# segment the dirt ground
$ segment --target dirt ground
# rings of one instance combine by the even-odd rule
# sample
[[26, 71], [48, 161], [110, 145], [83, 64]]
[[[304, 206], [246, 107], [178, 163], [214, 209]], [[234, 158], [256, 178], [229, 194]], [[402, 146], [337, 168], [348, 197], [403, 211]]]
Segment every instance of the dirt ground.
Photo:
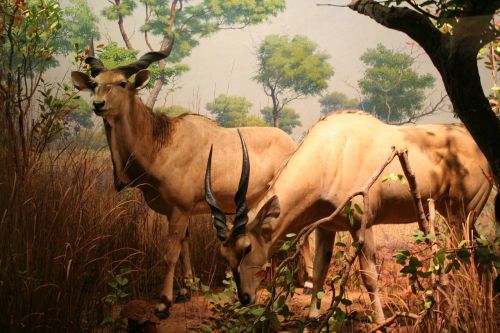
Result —
[[[381, 295], [382, 299], [391, 298], [395, 296], [399, 298], [405, 298], [408, 291], [406, 282], [404, 278], [399, 277], [399, 269], [392, 256], [395, 249], [403, 249], [412, 244], [411, 239], [411, 235], [417, 226], [413, 225], [376, 226], [375, 234], [379, 250], [378, 263], [380, 286], [382, 290]], [[175, 304], [172, 306], [169, 318], [162, 321], [158, 328], [159, 333], [174, 333], [194, 332], [201, 331], [201, 327], [210, 326], [210, 318], [211, 314], [209, 304], [201, 294], [193, 295], [190, 301], [180, 304]], [[369, 309], [370, 300], [367, 293], [363, 291], [362, 287], [352, 287], [347, 290], [346, 297], [353, 302], [351, 310], [356, 310]], [[301, 288], [298, 288], [296, 294], [289, 302], [292, 311], [298, 316], [306, 316], [310, 300], [310, 295], [304, 295]], [[327, 292], [322, 303], [322, 311], [326, 310], [331, 301], [332, 294], [327, 287]], [[334, 274], [333, 266], [331, 267], [329, 274]]]

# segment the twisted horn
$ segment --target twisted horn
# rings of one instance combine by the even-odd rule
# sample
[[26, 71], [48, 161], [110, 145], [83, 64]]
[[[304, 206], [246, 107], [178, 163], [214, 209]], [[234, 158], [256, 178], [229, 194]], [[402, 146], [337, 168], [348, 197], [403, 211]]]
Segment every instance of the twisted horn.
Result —
[[114, 70], [122, 72], [128, 78], [139, 71], [147, 68], [154, 62], [167, 58], [170, 54], [174, 45], [175, 37], [172, 37], [169, 45], [166, 50], [159, 51], [155, 51], [149, 52], [140, 57], [137, 61], [130, 64], [121, 66], [114, 68]]
[[85, 63], [89, 65], [90, 65], [91, 71], [91, 75], [92, 77], [96, 77], [99, 73], [107, 71], [107, 69], [105, 68], [103, 63], [98, 59], [92, 56], [90, 56], [85, 59]]
[[219, 205], [212, 191], [211, 186], [211, 162], [212, 156], [213, 146], [212, 144], [210, 151], [207, 163], [205, 178], [205, 199], [211, 210], [214, 225], [216, 230], [217, 236], [219, 240], [224, 241], [227, 237], [225, 235], [227, 231], [226, 217]]
[[238, 135], [239, 135], [242, 147], [243, 155], [242, 169], [239, 184], [238, 189], [235, 196], [235, 202], [237, 209], [232, 230], [232, 237], [236, 238], [245, 233], [246, 227], [248, 220], [248, 208], [247, 204], [246, 195], [248, 187], [250, 171], [250, 167], [248, 153], [246, 145], [241, 133], [238, 128]]

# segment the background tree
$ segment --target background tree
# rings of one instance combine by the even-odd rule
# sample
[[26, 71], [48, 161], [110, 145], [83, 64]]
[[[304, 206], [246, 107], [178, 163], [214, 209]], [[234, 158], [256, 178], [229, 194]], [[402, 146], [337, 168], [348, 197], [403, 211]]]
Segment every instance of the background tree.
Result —
[[183, 106], [177, 105], [171, 105], [169, 106], [163, 106], [155, 108], [155, 111], [163, 113], [171, 117], [178, 116], [185, 113], [191, 113], [193, 112], [189, 109]]
[[[284, 107], [282, 110], [280, 115], [279, 128], [283, 130], [289, 134], [292, 134], [292, 132], [295, 127], [302, 126], [300, 119], [300, 115], [292, 108], [288, 107]], [[272, 111], [273, 111], [271, 107], [265, 107], [260, 111], [263, 116], [264, 120], [269, 126], [273, 126], [273, 115]]]
[[207, 103], [206, 108], [208, 111], [215, 115], [215, 120], [220, 126], [227, 127], [263, 126], [267, 126], [266, 122], [255, 115], [249, 115], [249, 111], [253, 104], [244, 97], [236, 96], [229, 96], [221, 93], [213, 102]]
[[75, 50], [75, 44], [80, 48], [89, 46], [92, 41], [96, 41], [100, 39], [98, 24], [98, 17], [93, 13], [86, 0], [70, 0], [69, 5], [63, 8], [63, 12], [64, 24], [62, 24], [56, 43], [56, 49], [58, 53], [67, 54]]
[[333, 111], [348, 109], [358, 108], [360, 103], [358, 99], [354, 98], [349, 98], [346, 94], [337, 91], [333, 91], [321, 97], [319, 101], [322, 107], [320, 111], [321, 115], [325, 115]]
[[302, 97], [318, 94], [327, 87], [327, 81], [333, 74], [333, 69], [327, 61], [329, 57], [327, 54], [317, 51], [317, 45], [306, 37], [302, 36], [295, 36], [291, 38], [285, 35], [268, 35], [258, 49], [258, 72], [254, 79], [262, 85], [267, 96], [271, 97], [272, 101], [272, 110], [273, 126], [279, 127], [279, 118], [284, 107], [292, 101]]
[[431, 89], [434, 85], [435, 79], [431, 74], [420, 75], [412, 68], [414, 64], [415, 60], [411, 55], [401, 52], [397, 52], [387, 48], [379, 43], [376, 48], [368, 50], [360, 57], [367, 67], [363, 78], [358, 81], [359, 86], [364, 97], [363, 105], [365, 110], [375, 115], [387, 123], [399, 123], [405, 120], [418, 118], [424, 114], [423, 109], [424, 93], [425, 89]]
[[93, 112], [88, 102], [81, 98], [73, 99], [73, 110], [65, 116], [65, 121], [71, 124], [76, 134], [83, 128], [88, 129], [93, 129], [94, 125], [92, 118]]
[[[164, 50], [170, 45], [172, 35], [176, 36], [176, 44], [171, 55], [166, 61], [173, 63], [181, 61], [184, 57], [188, 56], [193, 48], [198, 45], [200, 39], [207, 37], [221, 29], [240, 28], [250, 25], [261, 23], [271, 16], [275, 15], [285, 8], [285, 0], [258, 0], [240, 1], [206, 0], [190, 3], [179, 0], [168, 1], [162, 0], [139, 0], [145, 12], [145, 22], [141, 28], [147, 45], [152, 50], [152, 46], [149, 39], [149, 34], [159, 36], [161, 40], [159, 49]], [[108, 19], [117, 21], [125, 43], [128, 49], [133, 49], [130, 39], [125, 31], [123, 21], [126, 16], [131, 15], [139, 3], [135, 0], [113, 0], [110, 7], [106, 8], [103, 13]], [[159, 74], [155, 79], [149, 96], [146, 103], [148, 107], [153, 107], [163, 86], [167, 81], [168, 77], [163, 71], [166, 66], [165, 60], [158, 63]]]
[[382, 4], [374, 0], [352, 0], [349, 5], [351, 9], [368, 16], [386, 27], [404, 32], [418, 43], [426, 52], [440, 73], [447, 92], [455, 112], [467, 128], [486, 157], [491, 165], [496, 183], [500, 184], [500, 121], [493, 111], [482, 89], [478, 68], [477, 56], [480, 49], [491, 42], [499, 39], [499, 33], [494, 24], [494, 16], [500, 5], [500, 0], [483, 1], [467, 0], [432, 0], [421, 2], [413, 0], [388, 0]]

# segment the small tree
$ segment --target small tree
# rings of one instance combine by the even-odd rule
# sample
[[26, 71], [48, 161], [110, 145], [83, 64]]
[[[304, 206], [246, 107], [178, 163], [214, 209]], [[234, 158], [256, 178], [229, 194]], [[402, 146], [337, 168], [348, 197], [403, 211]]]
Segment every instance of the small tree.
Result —
[[337, 91], [333, 91], [321, 97], [319, 101], [322, 107], [321, 111], [320, 111], [322, 115], [325, 115], [332, 111], [348, 109], [357, 108], [360, 103], [358, 99], [354, 98], [349, 98], [346, 94]]
[[168, 77], [161, 72], [166, 68], [166, 62], [178, 62], [190, 54], [192, 49], [198, 45], [200, 40], [209, 36], [222, 29], [236, 29], [251, 25], [258, 24], [277, 14], [285, 8], [285, 0], [249, 0], [241, 1], [210, 0], [190, 1], [174, 0], [170, 1], [162, 0], [109, 0], [110, 6], [104, 9], [102, 13], [109, 20], [117, 21], [121, 35], [128, 49], [133, 49], [131, 38], [127, 35], [124, 19], [133, 15], [137, 7], [145, 11], [145, 23], [139, 28], [143, 33], [144, 39], [150, 50], [157, 49], [150, 43], [150, 34], [161, 38], [159, 49], [165, 49], [170, 45], [172, 35], [175, 35], [175, 46], [170, 57], [164, 61], [160, 61], [158, 65], [161, 74], [153, 78], [152, 88], [146, 103], [148, 107], [153, 107], [162, 88], [167, 82]]
[[376, 48], [367, 50], [361, 57], [361, 60], [368, 66], [362, 79], [358, 81], [361, 91], [364, 96], [364, 109], [382, 119], [387, 123], [401, 122], [409, 118], [413, 119], [418, 118], [422, 111], [425, 90], [433, 87], [435, 79], [431, 74], [419, 75], [412, 67], [414, 64], [415, 60], [411, 55], [404, 53], [391, 50], [379, 43]]
[[[291, 134], [294, 128], [302, 125], [300, 119], [300, 115], [292, 108], [288, 107], [284, 107], [281, 112], [279, 124], [279, 128], [283, 130], [289, 134]], [[271, 107], [265, 107], [260, 111], [264, 118], [264, 121], [271, 126], [273, 125], [273, 111]]]
[[188, 113], [192, 113], [193, 112], [189, 109], [183, 106], [177, 105], [172, 105], [168, 106], [163, 106], [155, 108], [155, 112], [160, 112], [165, 114], [170, 117], [173, 117], [178, 116], [182, 114]]
[[263, 86], [264, 91], [272, 100], [272, 110], [273, 126], [279, 127], [279, 118], [284, 107], [292, 101], [302, 97], [318, 94], [327, 87], [327, 81], [333, 74], [333, 69], [327, 61], [329, 57], [327, 54], [317, 51], [317, 45], [306, 37], [302, 36], [295, 36], [291, 39], [285, 35], [268, 35], [258, 49], [258, 72], [254, 79]]
[[221, 93], [213, 102], [207, 103], [206, 107], [208, 111], [215, 115], [215, 120], [220, 126], [227, 127], [263, 126], [267, 126], [265, 122], [257, 116], [248, 114], [252, 104], [246, 98], [237, 96], [228, 96]]

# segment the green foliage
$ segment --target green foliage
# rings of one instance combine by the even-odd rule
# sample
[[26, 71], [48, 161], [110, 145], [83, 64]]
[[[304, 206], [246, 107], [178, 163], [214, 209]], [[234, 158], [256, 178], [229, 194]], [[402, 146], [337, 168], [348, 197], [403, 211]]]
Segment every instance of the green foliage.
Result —
[[[277, 272], [276, 283], [268, 289], [268, 296], [263, 302], [243, 307], [237, 299], [237, 289], [232, 274], [228, 272], [224, 281], [225, 289], [219, 293], [206, 293], [205, 297], [211, 304], [211, 310], [215, 319], [215, 324], [211, 327], [204, 327], [202, 332], [211, 332], [220, 331], [233, 333], [248, 332], [274, 332], [278, 331], [281, 325], [280, 320], [288, 320], [293, 314], [286, 302], [287, 298], [293, 294], [295, 290], [293, 283], [292, 270], [288, 267], [283, 267]], [[273, 288], [282, 290], [277, 296]]]
[[422, 248], [416, 251], [402, 250], [396, 252], [393, 256], [397, 263], [402, 266], [401, 272], [403, 276], [409, 276], [411, 290], [415, 295], [422, 294], [422, 301], [420, 305], [423, 311], [431, 309], [435, 302], [434, 295], [438, 286], [430, 281], [439, 281], [439, 278], [446, 274], [459, 270], [463, 266], [468, 267], [473, 264], [481, 266], [491, 271], [498, 268], [500, 264], [500, 258], [496, 253], [496, 248], [500, 243], [500, 238], [497, 237], [493, 242], [488, 241], [484, 236], [480, 236], [471, 243], [465, 240], [460, 241], [456, 248], [451, 248], [441, 245], [446, 238], [446, 235], [441, 233], [437, 236], [431, 233], [427, 234], [419, 230], [416, 230], [413, 237], [416, 242], [422, 244], [426, 241], [428, 249], [435, 247], [429, 257], [422, 258]]
[[359, 102], [356, 98], [350, 98], [345, 94], [341, 92], [333, 91], [321, 97], [319, 101], [322, 107], [320, 111], [322, 115], [326, 115], [330, 112], [340, 110], [358, 108]]
[[137, 60], [138, 51], [134, 50], [130, 50], [124, 47], [119, 47], [116, 42], [111, 42], [103, 47], [99, 54], [99, 58], [103, 63], [106, 68], [114, 68], [119, 66], [128, 64], [136, 60]]
[[25, 69], [27, 75], [36, 75], [32, 72], [43, 72], [48, 68], [56, 64], [54, 56], [57, 52], [56, 46], [63, 22], [63, 12], [59, 6], [59, 2], [54, 0], [38, 1], [31, 0], [29, 1], [2, 1], [1, 5], [0, 30], [0, 56], [3, 60], [2, 70], [4, 74], [28, 67], [30, 70]]
[[[107, 68], [113, 68], [131, 63], [137, 60], [138, 51], [129, 49], [124, 47], [119, 47], [115, 41], [103, 47], [99, 52], [99, 58]], [[146, 89], [151, 89], [155, 81], [162, 75], [167, 78], [164, 84], [167, 85], [174, 82], [178, 77], [189, 70], [188, 66], [184, 64], [176, 64], [160, 69], [157, 63], [155, 63], [148, 67], [151, 73], [151, 77], [150, 81], [146, 87]]]
[[94, 124], [92, 120], [93, 111], [88, 102], [78, 96], [78, 95], [73, 99], [71, 108], [72, 108], [71, 112], [65, 116], [65, 121], [70, 122], [74, 124], [75, 130], [77, 133], [81, 128], [92, 129]]
[[307, 38], [308, 37], [298, 35], [291, 38], [286, 35], [269, 35], [263, 41], [258, 50], [258, 68], [257, 75], [253, 78], [263, 86], [265, 93], [273, 99], [273, 120], [279, 119], [282, 108], [293, 100], [305, 96], [314, 95], [319, 93], [327, 87], [327, 81], [333, 74], [333, 69], [328, 62], [329, 56], [325, 53], [317, 51], [317, 44]]
[[89, 6], [87, 0], [71, 0], [70, 5], [63, 8], [63, 14], [64, 22], [56, 42], [56, 49], [58, 53], [67, 54], [73, 51], [75, 45], [82, 47], [88, 47], [91, 43], [92, 40], [96, 41], [100, 39], [98, 24], [98, 19]]
[[[300, 120], [300, 116], [294, 109], [289, 107], [286, 107], [281, 110], [280, 117], [279, 128], [280, 128], [289, 134], [291, 134], [294, 128], [302, 125]], [[260, 111], [264, 118], [264, 120], [269, 126], [273, 125], [272, 107], [265, 107]]]
[[412, 56], [405, 53], [393, 51], [378, 43], [376, 48], [368, 50], [360, 57], [367, 67], [363, 78], [358, 81], [361, 91], [364, 96], [364, 109], [389, 123], [401, 122], [407, 119], [417, 116], [423, 106], [423, 102], [425, 98], [424, 91], [433, 87], [435, 79], [430, 74], [420, 75], [412, 69], [415, 60]]
[[[176, 45], [167, 61], [178, 62], [190, 55], [192, 49], [199, 44], [200, 39], [207, 37], [223, 28], [236, 28], [260, 23], [284, 10], [285, 0], [233, 0], [229, 1], [217, 0], [203, 0], [195, 2], [184, 2], [182, 10], [177, 12], [172, 28], [176, 35]], [[166, 26], [171, 14], [170, 10], [172, 1], [158, 0], [122, 0], [120, 5], [112, 4], [103, 11], [103, 15], [110, 20], [117, 20], [119, 16], [125, 17], [131, 15], [139, 2], [143, 5], [147, 5], [151, 17], [140, 27], [140, 31], [163, 37], [166, 33]]]
[[109, 20], [117, 20], [120, 16], [124, 17], [132, 15], [133, 11], [137, 5], [135, 0], [122, 0], [120, 1], [114, 1], [114, 3], [109, 6], [104, 8], [101, 12], [103, 16]]
[[208, 111], [215, 115], [215, 120], [220, 126], [227, 127], [263, 126], [267, 124], [261, 119], [253, 115], [249, 115], [249, 111], [253, 104], [246, 99], [247, 98], [236, 96], [230, 96], [223, 94], [221, 94], [212, 102], [207, 103], [206, 107]]
[[178, 116], [185, 113], [189, 113], [193, 112], [189, 109], [185, 107], [178, 105], [171, 105], [169, 106], [163, 106], [155, 108], [155, 112], [160, 112], [165, 114], [168, 116], [173, 117]]
[[129, 284], [129, 279], [126, 277], [130, 272], [129, 268], [121, 267], [118, 274], [112, 271], [107, 271], [106, 282], [109, 288], [109, 292], [104, 298], [104, 302], [110, 306], [111, 310], [110, 314], [106, 317], [105, 317], [101, 323], [101, 326], [107, 327], [112, 326], [117, 326], [119, 318], [115, 315], [120, 312], [121, 308], [128, 300], [130, 293], [128, 292]]

